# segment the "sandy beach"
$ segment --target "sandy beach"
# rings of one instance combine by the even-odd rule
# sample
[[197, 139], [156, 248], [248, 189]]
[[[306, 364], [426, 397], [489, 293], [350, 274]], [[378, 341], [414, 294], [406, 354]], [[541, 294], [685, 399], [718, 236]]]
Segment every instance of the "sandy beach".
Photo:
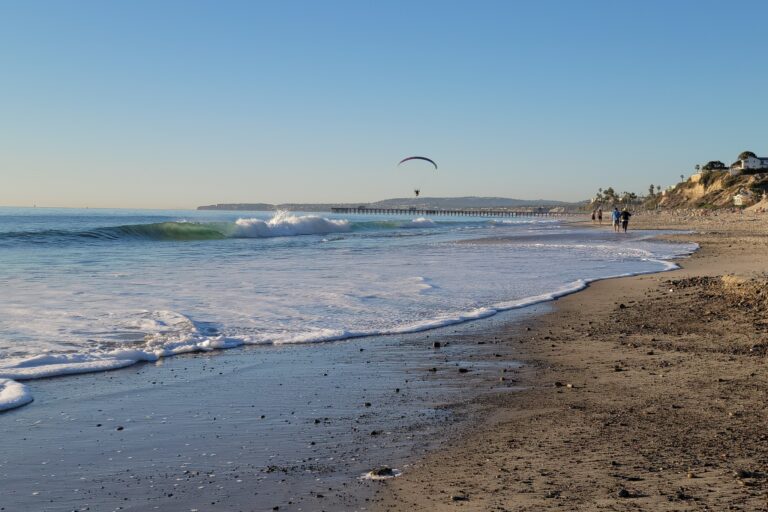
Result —
[[525, 391], [492, 395], [484, 399], [483, 417], [446, 447], [429, 455], [399, 478], [380, 485], [376, 499], [376, 510], [479, 510], [516, 511], [569, 510], [767, 510], [768, 442], [766, 407], [768, 335], [767, 220], [763, 215], [683, 212], [670, 214], [644, 214], [633, 217], [630, 228], [683, 229], [693, 233], [672, 237], [701, 244], [698, 253], [680, 262], [683, 268], [671, 272], [596, 282], [584, 291], [558, 300], [553, 310], [523, 327], [512, 323], [497, 333], [504, 343], [517, 346], [517, 357], [527, 364]]

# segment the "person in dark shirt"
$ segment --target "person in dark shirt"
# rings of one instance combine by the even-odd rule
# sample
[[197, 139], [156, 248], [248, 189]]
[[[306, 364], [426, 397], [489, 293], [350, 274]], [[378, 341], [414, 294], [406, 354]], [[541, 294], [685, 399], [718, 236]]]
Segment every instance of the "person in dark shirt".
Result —
[[621, 226], [623, 230], [623, 232], [627, 232], [628, 223], [630, 218], [632, 214], [625, 208], [621, 212], [620, 216]]

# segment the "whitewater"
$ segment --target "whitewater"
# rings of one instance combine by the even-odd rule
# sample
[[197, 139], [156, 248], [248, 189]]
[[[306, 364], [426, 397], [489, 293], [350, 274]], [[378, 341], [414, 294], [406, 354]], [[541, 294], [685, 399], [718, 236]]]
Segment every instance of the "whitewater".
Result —
[[656, 241], [650, 233], [616, 234], [608, 231], [578, 228], [548, 219], [530, 218], [501, 219], [358, 216], [280, 212], [224, 212], [0, 208], [0, 284], [4, 291], [0, 309], [0, 411], [27, 404], [34, 398], [22, 381], [70, 374], [104, 371], [184, 353], [232, 348], [249, 344], [271, 345], [336, 341], [356, 337], [410, 333], [483, 318], [549, 300], [578, 290], [597, 279], [674, 269], [669, 260], [692, 252], [697, 246]]

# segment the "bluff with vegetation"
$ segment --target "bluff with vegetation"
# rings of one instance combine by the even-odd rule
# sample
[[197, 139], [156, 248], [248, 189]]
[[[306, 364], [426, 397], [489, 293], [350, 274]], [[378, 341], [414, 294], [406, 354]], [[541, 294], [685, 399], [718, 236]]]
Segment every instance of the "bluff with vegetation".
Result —
[[716, 208], [731, 207], [734, 203], [733, 199], [736, 194], [742, 193], [758, 201], [762, 198], [764, 192], [768, 192], [768, 172], [762, 172], [748, 175], [732, 176], [725, 170], [704, 170], [697, 179], [693, 177], [678, 184], [663, 194], [647, 197], [648, 207], [679, 208]]

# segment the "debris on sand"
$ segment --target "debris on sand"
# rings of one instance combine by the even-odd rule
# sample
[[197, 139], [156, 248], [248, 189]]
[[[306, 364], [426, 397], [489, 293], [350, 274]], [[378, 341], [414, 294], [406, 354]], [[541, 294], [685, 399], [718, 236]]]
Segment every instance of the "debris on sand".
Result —
[[384, 480], [394, 478], [399, 476], [403, 473], [400, 470], [394, 469], [387, 466], [381, 466], [370, 471], [361, 476], [361, 479], [368, 480]]

